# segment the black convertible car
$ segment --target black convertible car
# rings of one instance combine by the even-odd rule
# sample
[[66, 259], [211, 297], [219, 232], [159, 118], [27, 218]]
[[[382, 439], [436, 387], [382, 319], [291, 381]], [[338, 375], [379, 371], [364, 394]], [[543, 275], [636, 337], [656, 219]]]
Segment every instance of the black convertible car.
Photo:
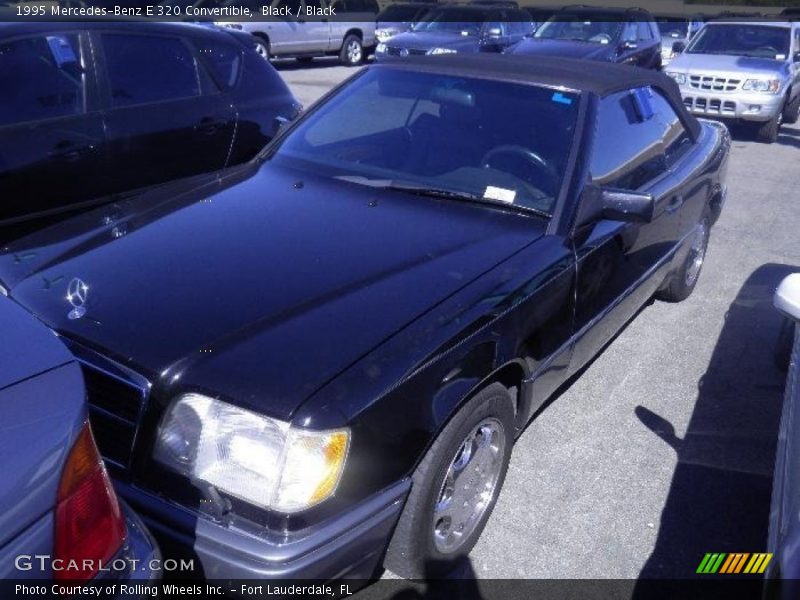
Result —
[[712, 224], [721, 209], [730, 139], [724, 126], [687, 115], [674, 82], [660, 73], [601, 63], [588, 70], [580, 60], [494, 56], [428, 58], [365, 68], [285, 129], [253, 162], [218, 176], [185, 181], [83, 215], [16, 242], [0, 254], [0, 277], [8, 295], [57, 331], [84, 364], [96, 437], [122, 496], [144, 516], [168, 554], [178, 548], [194, 553], [207, 578], [370, 577], [382, 563], [403, 576], [433, 575], [473, 547], [500, 493], [514, 440], [551, 393], [597, 354], [653, 294], [671, 302], [687, 298], [698, 281]]

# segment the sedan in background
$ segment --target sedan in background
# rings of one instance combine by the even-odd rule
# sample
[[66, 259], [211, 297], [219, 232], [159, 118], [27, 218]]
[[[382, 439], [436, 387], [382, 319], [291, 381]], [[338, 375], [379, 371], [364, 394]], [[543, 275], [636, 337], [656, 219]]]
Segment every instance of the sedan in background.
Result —
[[[0, 277], [10, 296], [61, 334], [87, 366], [95, 430], [120, 492], [167, 541], [196, 556], [205, 573], [220, 578], [371, 578], [382, 565], [405, 577], [439, 576], [475, 545], [500, 494], [515, 438], [554, 392], [587, 364], [654, 295], [674, 303], [690, 296], [699, 279], [712, 226], [723, 204], [730, 139], [725, 126], [688, 115], [673, 80], [655, 71], [566, 59], [475, 55], [412, 59], [367, 66], [282, 131], [255, 161], [202, 181], [186, 182], [129, 200], [118, 217], [128, 234], [116, 237], [101, 208], [18, 241], [0, 254]], [[86, 287], [78, 312], [67, 294], [76, 280]]]
[[473, 4], [443, 6], [430, 10], [421, 21], [414, 25], [410, 31], [392, 37], [389, 41], [378, 44], [375, 53], [376, 60], [381, 61], [406, 58], [410, 56], [456, 54], [473, 54], [481, 52], [501, 52], [510, 46], [522, 40], [533, 33], [534, 25], [527, 11], [511, 7]]
[[623, 9], [579, 7], [564, 9], [538, 28], [533, 36], [510, 48], [506, 53], [541, 56], [555, 56], [624, 64], [656, 69], [661, 67], [661, 39], [657, 25], [648, 12], [641, 9]]
[[0, 576], [1, 580], [51, 579], [64, 584], [127, 580], [144, 583], [160, 578], [160, 555], [156, 544], [137, 516], [125, 505], [119, 503], [95, 444], [87, 418], [86, 389], [79, 364], [53, 333], [7, 298], [0, 296], [0, 325], [4, 338], [0, 351], [0, 462], [3, 466], [3, 476], [0, 480]]
[[[278, 122], [295, 118], [300, 106], [274, 69], [254, 52], [252, 36], [238, 32], [188, 24], [87, 22], [63, 23], [0, 23], [0, 226], [115, 199], [121, 195], [172, 180], [218, 170], [252, 159], [274, 135]], [[0, 230], [0, 239], [8, 239], [7, 229]]]
[[385, 42], [390, 38], [401, 33], [408, 31], [430, 11], [432, 7], [431, 3], [417, 2], [398, 2], [388, 6], [378, 14], [375, 35], [378, 43]]

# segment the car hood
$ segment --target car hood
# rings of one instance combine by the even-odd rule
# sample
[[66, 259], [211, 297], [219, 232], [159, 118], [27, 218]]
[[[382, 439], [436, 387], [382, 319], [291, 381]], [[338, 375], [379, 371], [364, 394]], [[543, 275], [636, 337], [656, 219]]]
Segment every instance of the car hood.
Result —
[[611, 51], [612, 45], [575, 41], [528, 38], [522, 41], [511, 48], [507, 53], [516, 54], [550, 56], [599, 60], [607, 59]]
[[[287, 416], [314, 391], [373, 348], [450, 295], [544, 233], [545, 221], [468, 203], [431, 199], [308, 175], [269, 163], [243, 170], [232, 181], [210, 182], [179, 194], [169, 190], [89, 213], [12, 245], [0, 259], [0, 277], [10, 289], [9, 294], [54, 329], [148, 376], [197, 386], [250, 403], [278, 417]], [[84, 284], [84, 293], [68, 301], [68, 294]], [[76, 319], [75, 304], [86, 314]]]
[[670, 65], [670, 70], [690, 73], [705, 74], [712, 74], [718, 76], [741, 77], [747, 74], [758, 75], [773, 75], [785, 72], [787, 63], [772, 59], [744, 57], [740, 56], [683, 53], [676, 57]]
[[422, 50], [429, 50], [436, 47], [444, 47], [461, 52], [478, 51], [480, 45], [478, 36], [463, 36], [456, 33], [436, 32], [416, 32], [410, 31], [394, 36], [386, 43], [392, 47]]

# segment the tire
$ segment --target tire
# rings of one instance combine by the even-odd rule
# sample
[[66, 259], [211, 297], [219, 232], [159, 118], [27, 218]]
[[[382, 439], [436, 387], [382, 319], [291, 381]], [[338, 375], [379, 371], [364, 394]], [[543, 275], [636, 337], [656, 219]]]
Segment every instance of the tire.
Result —
[[[384, 563], [386, 567], [401, 577], [412, 579], [438, 577], [448, 573], [469, 553], [477, 541], [494, 507], [507, 471], [513, 442], [515, 419], [513, 401], [509, 391], [496, 382], [480, 391], [459, 410], [437, 437], [412, 476], [412, 488], [388, 548]], [[492, 490], [488, 500], [480, 501], [475, 489]], [[474, 505], [464, 510], [467, 502]]]
[[780, 112], [769, 121], [760, 125], [756, 134], [756, 138], [759, 142], [771, 144], [777, 141], [781, 124], [783, 120], [783, 112]]
[[348, 34], [344, 40], [339, 55], [340, 62], [346, 66], [356, 66], [360, 64], [364, 57], [364, 51], [361, 38], [354, 34]]
[[269, 61], [271, 57], [269, 41], [261, 36], [255, 36], [255, 41], [254, 48], [257, 54], [266, 60]]
[[800, 120], [800, 92], [794, 99], [786, 104], [783, 114], [783, 121], [789, 124], [793, 124]]
[[656, 295], [658, 299], [669, 302], [681, 302], [691, 295], [698, 281], [705, 259], [709, 238], [711, 221], [709, 211], [706, 210], [698, 225], [690, 250], [684, 262], [678, 270], [673, 273], [666, 288], [659, 291]]

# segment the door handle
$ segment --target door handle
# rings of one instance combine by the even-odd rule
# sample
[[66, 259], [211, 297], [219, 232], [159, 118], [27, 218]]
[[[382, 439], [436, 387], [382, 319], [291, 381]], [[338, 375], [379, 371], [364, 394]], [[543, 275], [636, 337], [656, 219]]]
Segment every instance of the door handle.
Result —
[[685, 199], [682, 195], [679, 194], [672, 197], [669, 202], [666, 209], [667, 212], [672, 213], [680, 209], [683, 204]]
[[207, 135], [214, 135], [220, 128], [224, 126], [225, 122], [226, 121], [214, 119], [210, 117], [202, 118], [195, 126], [194, 129], [199, 133]]
[[74, 162], [80, 159], [83, 154], [94, 149], [92, 145], [86, 146], [77, 146], [71, 142], [63, 141], [56, 144], [53, 149], [47, 154], [50, 158], [67, 162]]

